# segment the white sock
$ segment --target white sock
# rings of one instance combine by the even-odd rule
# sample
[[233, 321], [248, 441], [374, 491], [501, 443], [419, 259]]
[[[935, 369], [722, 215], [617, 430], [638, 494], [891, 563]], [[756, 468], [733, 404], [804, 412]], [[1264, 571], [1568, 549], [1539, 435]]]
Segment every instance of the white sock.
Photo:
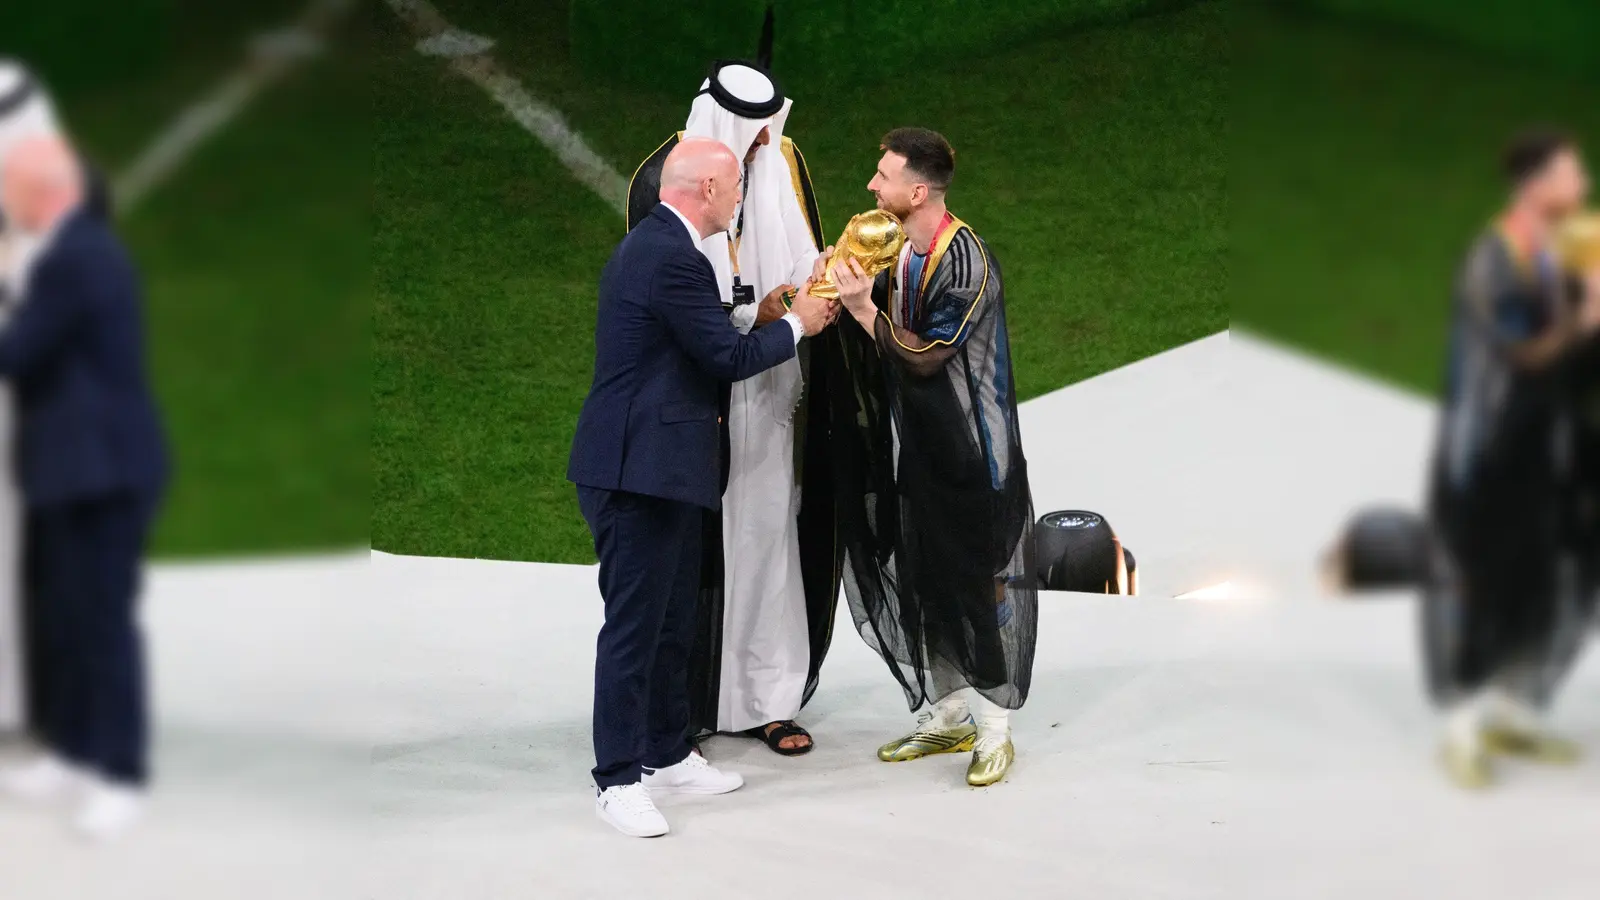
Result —
[[970, 711], [977, 729], [979, 739], [987, 737], [1009, 737], [1009, 710], [994, 703], [974, 690], [968, 700]]
[[1446, 709], [1443, 717], [1444, 734], [1446, 741], [1453, 745], [1463, 747], [1475, 747], [1481, 744], [1484, 717], [1482, 695], [1476, 694], [1456, 702]]
[[934, 704], [931, 710], [933, 717], [932, 723], [940, 727], [954, 727], [966, 721], [970, 713], [964, 691], [958, 690], [946, 695]]
[[1527, 733], [1536, 733], [1543, 730], [1542, 716], [1534, 706], [1502, 687], [1494, 686], [1487, 689], [1481, 697], [1485, 724]]

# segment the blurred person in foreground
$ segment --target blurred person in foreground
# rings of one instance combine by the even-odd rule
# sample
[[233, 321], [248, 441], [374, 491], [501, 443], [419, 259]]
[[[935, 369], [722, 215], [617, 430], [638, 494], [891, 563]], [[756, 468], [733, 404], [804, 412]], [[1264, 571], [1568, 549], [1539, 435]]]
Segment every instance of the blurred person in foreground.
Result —
[[11, 226], [39, 241], [17, 308], [0, 332], [0, 376], [13, 382], [19, 416], [15, 464], [25, 503], [26, 590], [40, 619], [30, 647], [47, 679], [48, 696], [34, 730], [45, 751], [38, 758], [2, 777], [5, 790], [26, 800], [79, 799], [74, 825], [88, 837], [111, 838], [138, 822], [149, 772], [144, 652], [135, 612], [146, 540], [169, 475], [165, 444], [146, 374], [141, 291], [135, 269], [98, 208], [86, 204], [85, 170], [64, 140], [41, 136], [20, 140], [0, 161], [0, 202]]
[[[11, 468], [0, 466], [0, 735], [22, 733], [29, 718], [27, 690], [37, 685], [37, 678], [26, 677], [25, 611], [21, 589], [21, 535], [22, 503]], [[53, 105], [38, 81], [28, 69], [15, 60], [0, 58], [0, 159], [21, 139], [41, 135], [58, 135], [60, 131]], [[0, 209], [0, 326], [15, 312], [29, 264], [39, 247], [33, 237], [10, 225]], [[16, 428], [11, 382], [0, 378], [0, 445], [9, 454]]]
[[1032, 557], [1032, 502], [1020, 434], [1000, 266], [989, 246], [945, 207], [954, 172], [954, 152], [942, 135], [923, 128], [900, 128], [883, 137], [878, 169], [868, 185], [881, 209], [901, 219], [907, 239], [896, 264], [872, 280], [853, 259], [828, 271], [844, 307], [860, 328], [842, 327], [853, 390], [831, 391], [840, 537], [846, 549], [845, 587], [859, 631], [899, 680], [913, 711], [931, 703], [911, 733], [879, 748], [883, 762], [908, 761], [939, 753], [972, 751], [966, 781], [977, 788], [1003, 780], [1014, 758], [1008, 711], [1022, 707], [1029, 689], [1037, 635], [1037, 588]]
[[1564, 276], [1554, 246], [1559, 224], [1582, 207], [1590, 186], [1577, 146], [1558, 132], [1536, 130], [1515, 138], [1502, 160], [1511, 188], [1510, 204], [1472, 246], [1458, 277], [1443, 408], [1429, 494], [1429, 516], [1436, 541], [1423, 603], [1423, 632], [1429, 690], [1443, 717], [1442, 763], [1451, 779], [1468, 788], [1491, 783], [1493, 754], [1552, 762], [1575, 761], [1577, 746], [1546, 731], [1543, 715], [1576, 656], [1595, 588], [1577, 562], [1589, 556], [1573, 526], [1572, 364], [1600, 327], [1600, 271], [1575, 279]]
[[[24, 733], [29, 725], [43, 720], [48, 676], [38, 668], [38, 654], [28, 654], [29, 634], [39, 619], [28, 594], [22, 590], [22, 499], [12, 468], [0, 468], [0, 736]], [[64, 132], [49, 93], [36, 74], [17, 60], [0, 57], [0, 159], [21, 139], [39, 136], [63, 136]], [[0, 325], [15, 312], [31, 262], [43, 246], [40, 237], [8, 226], [0, 209]], [[12, 384], [0, 379], [0, 447], [11, 448], [17, 426]], [[109, 191], [98, 171], [86, 165], [89, 185], [86, 205], [105, 219], [110, 214]]]
[[780, 319], [741, 335], [724, 310], [713, 267], [700, 250], [705, 238], [729, 228], [741, 193], [739, 158], [725, 144], [690, 137], [673, 148], [662, 167], [659, 201], [647, 219], [627, 233], [601, 272], [596, 324], [594, 377], [577, 424], [567, 476], [577, 487], [579, 506], [594, 538], [605, 617], [596, 642], [593, 730], [597, 816], [628, 836], [655, 837], [669, 829], [654, 800], [665, 794], [723, 794], [742, 787], [742, 777], [715, 769], [690, 747], [688, 669], [699, 589], [704, 512], [720, 509], [723, 467], [718, 413], [730, 385], [793, 359], [802, 337], [817, 334], [832, 321], [835, 305], [802, 291]]
[[[794, 720], [815, 690], [831, 634], [839, 589], [839, 558], [832, 515], [833, 491], [828, 476], [826, 402], [830, 348], [813, 353], [813, 347], [837, 339], [832, 329], [802, 342], [794, 359], [731, 385], [723, 418], [726, 477], [721, 511], [706, 513], [697, 624], [689, 674], [692, 735], [707, 731], [755, 737], [781, 756], [810, 752], [813, 738]], [[629, 229], [646, 220], [657, 202], [663, 160], [683, 138], [708, 138], [722, 143], [742, 159], [743, 191], [731, 229], [707, 236], [699, 247], [715, 272], [723, 306], [735, 328], [746, 334], [781, 317], [803, 279], [821, 273], [820, 230], [810, 176], [799, 150], [784, 132], [792, 104], [766, 69], [747, 61], [716, 62], [694, 100], [684, 129], [666, 140], [639, 168], [629, 185]]]

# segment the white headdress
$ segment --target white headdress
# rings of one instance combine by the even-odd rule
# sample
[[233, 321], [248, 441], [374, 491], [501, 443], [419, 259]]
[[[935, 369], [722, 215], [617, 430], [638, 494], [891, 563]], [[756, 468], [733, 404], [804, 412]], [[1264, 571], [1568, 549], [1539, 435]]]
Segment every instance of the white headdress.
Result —
[[42, 135], [53, 136], [61, 134], [53, 106], [40, 84], [22, 64], [14, 59], [0, 58], [0, 161], [4, 158], [14, 144], [25, 138]]
[[[692, 106], [683, 136], [711, 138], [725, 144], [742, 161], [764, 127], [769, 130], [769, 142], [758, 150], [746, 173], [745, 200], [730, 232], [709, 236], [700, 247], [715, 269], [724, 300], [731, 297], [733, 275], [729, 252], [731, 232], [739, 232], [740, 281], [753, 286], [757, 302], [781, 283], [799, 283], [808, 273], [817, 252], [809, 226], [794, 190], [788, 163], [781, 151], [783, 130], [791, 105], [771, 76], [752, 64], [743, 62], [719, 62], [704, 82]], [[734, 322], [747, 332], [754, 317], [754, 308], [735, 313]]]

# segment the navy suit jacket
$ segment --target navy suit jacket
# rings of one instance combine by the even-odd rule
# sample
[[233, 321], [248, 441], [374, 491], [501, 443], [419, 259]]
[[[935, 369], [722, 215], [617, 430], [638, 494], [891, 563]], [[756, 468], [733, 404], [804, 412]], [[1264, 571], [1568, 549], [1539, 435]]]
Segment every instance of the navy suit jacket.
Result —
[[71, 213], [60, 225], [53, 241], [36, 261], [20, 304], [0, 333], [0, 375], [14, 383], [18, 421], [14, 459], [20, 487], [29, 506], [35, 508], [93, 498], [127, 490], [158, 496], [167, 479], [168, 463], [164, 439], [146, 374], [140, 288], [134, 267], [103, 218], [90, 206]]
[[721, 302], [714, 272], [679, 217], [660, 204], [621, 241], [600, 276], [594, 379], [580, 415], [569, 462], [568, 479], [577, 485], [642, 494], [720, 509], [724, 467], [719, 410], [729, 385], [789, 360], [796, 352], [794, 333], [788, 322], [778, 321], [743, 336], [730, 322]]

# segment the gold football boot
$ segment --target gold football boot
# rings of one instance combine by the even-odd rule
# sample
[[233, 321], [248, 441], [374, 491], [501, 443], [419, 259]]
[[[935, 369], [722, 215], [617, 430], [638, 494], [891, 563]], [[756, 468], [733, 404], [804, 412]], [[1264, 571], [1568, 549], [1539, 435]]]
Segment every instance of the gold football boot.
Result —
[[1484, 789], [1492, 783], [1493, 775], [1489, 753], [1482, 744], [1457, 741], [1446, 741], [1440, 750], [1440, 762], [1448, 777], [1459, 787], [1471, 790]]
[[969, 720], [950, 725], [928, 713], [918, 719], [918, 726], [911, 734], [881, 746], [878, 751], [880, 761], [891, 762], [910, 761], [937, 754], [963, 752], [972, 750], [976, 741], [976, 727]]
[[1505, 756], [1519, 757], [1542, 763], [1557, 765], [1572, 765], [1580, 761], [1582, 754], [1581, 747], [1573, 741], [1553, 735], [1537, 731], [1498, 726], [1493, 726], [1483, 730], [1484, 744], [1488, 752]]
[[977, 741], [967, 773], [967, 784], [976, 787], [985, 787], [995, 784], [1004, 779], [1014, 760], [1015, 755], [1014, 746], [1008, 735], [991, 735]]

